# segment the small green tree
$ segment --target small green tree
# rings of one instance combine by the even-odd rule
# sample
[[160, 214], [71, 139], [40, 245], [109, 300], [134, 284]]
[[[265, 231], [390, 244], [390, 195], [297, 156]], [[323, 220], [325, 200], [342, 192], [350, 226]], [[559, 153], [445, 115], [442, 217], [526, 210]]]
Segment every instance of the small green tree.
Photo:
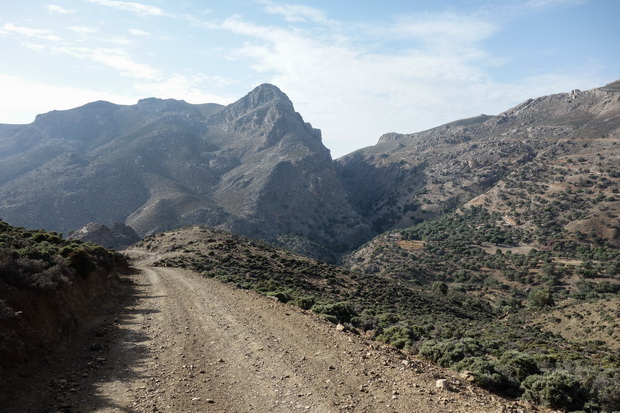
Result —
[[505, 351], [500, 358], [498, 364], [497, 369], [509, 377], [514, 379], [519, 382], [521, 382], [531, 375], [539, 374], [540, 371], [536, 362], [533, 357], [528, 354], [514, 350]]
[[448, 291], [448, 287], [446, 283], [439, 281], [437, 281], [432, 284], [432, 290], [438, 292], [443, 295], [446, 295]]
[[540, 308], [553, 306], [555, 304], [553, 298], [552, 292], [547, 289], [534, 289], [529, 293], [528, 298], [529, 301], [532, 306]]

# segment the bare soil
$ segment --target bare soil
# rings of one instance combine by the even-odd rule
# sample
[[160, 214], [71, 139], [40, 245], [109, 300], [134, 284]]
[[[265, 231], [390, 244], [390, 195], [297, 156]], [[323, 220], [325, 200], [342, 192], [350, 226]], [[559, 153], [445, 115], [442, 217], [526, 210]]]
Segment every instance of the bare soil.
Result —
[[111, 308], [102, 308], [94, 323], [71, 346], [54, 359], [0, 372], [0, 412], [296, 412], [515, 412], [546, 411], [525, 403], [506, 400], [475, 387], [459, 375], [340, 329], [310, 313], [257, 294], [184, 270], [155, 267], [148, 265], [162, 256], [134, 251], [135, 265], [141, 270], [127, 284], [126, 292]]

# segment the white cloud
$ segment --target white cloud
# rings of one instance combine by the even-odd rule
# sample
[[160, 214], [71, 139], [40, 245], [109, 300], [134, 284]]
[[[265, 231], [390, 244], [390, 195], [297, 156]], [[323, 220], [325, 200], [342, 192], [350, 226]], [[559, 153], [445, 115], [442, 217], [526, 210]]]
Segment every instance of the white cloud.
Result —
[[260, 80], [274, 83], [287, 93], [306, 120], [322, 130], [325, 144], [337, 157], [357, 148], [374, 144], [381, 135], [391, 131], [409, 133], [426, 129], [454, 120], [483, 113], [496, 114], [529, 97], [551, 93], [577, 79], [570, 76], [533, 79], [524, 87], [495, 81], [485, 69], [491, 65], [501, 65], [502, 60], [489, 55], [481, 43], [499, 30], [493, 21], [467, 15], [442, 14], [400, 18], [393, 24], [387, 22], [372, 29], [341, 24], [336, 31], [273, 27], [253, 24], [237, 16], [221, 22], [219, 28], [246, 37], [246, 43], [229, 54], [228, 58], [248, 61]]
[[537, 9], [553, 7], [564, 6], [574, 6], [586, 3], [591, 0], [527, 0], [524, 5], [528, 8]]
[[116, 45], [123, 46], [134, 45], [135, 43], [134, 39], [131, 39], [127, 37], [123, 36], [114, 36], [110, 37], [102, 38], [101, 40], [107, 43], [111, 43]]
[[386, 30], [395, 37], [411, 38], [423, 41], [427, 43], [434, 44], [438, 43], [448, 45], [454, 48], [460, 47], [464, 44], [474, 44], [483, 40], [489, 37], [498, 30], [497, 24], [472, 16], [463, 16], [450, 13], [445, 13], [437, 15], [415, 16], [402, 16], [393, 27], [389, 28], [382, 27], [381, 30]]
[[60, 6], [53, 4], [48, 4], [50, 5], [46, 5], [46, 8], [50, 13], [55, 14], [73, 14], [77, 11], [73, 9], [66, 9]]
[[72, 26], [68, 28], [75, 33], [84, 34], [93, 34], [98, 32], [100, 28], [89, 26]]
[[135, 2], [128, 2], [113, 0], [87, 0], [91, 3], [109, 7], [124, 11], [132, 12], [142, 17], [157, 16], [168, 16], [169, 14], [164, 11], [160, 8]]
[[183, 74], [172, 74], [172, 75], [164, 77], [157, 81], [137, 83], [133, 85], [133, 89], [136, 95], [144, 97], [152, 97], [182, 99], [192, 103], [213, 103], [228, 104], [239, 98], [237, 96], [222, 96], [204, 92], [204, 84], [221, 84], [227, 80], [218, 76], [210, 78], [200, 74], [189, 75]]
[[19, 27], [14, 25], [10, 23], [6, 23], [2, 28], [4, 32], [6, 32], [24, 36], [27, 37], [31, 37], [43, 40], [54, 41], [58, 41], [63, 40], [58, 36], [54, 35], [51, 31], [43, 29], [36, 29], [24, 27]]
[[150, 37], [151, 33], [142, 30], [136, 29], [131, 29], [130, 28], [129, 33], [135, 36], [142, 37]]
[[335, 22], [328, 19], [322, 10], [307, 6], [301, 5], [281, 4], [277, 4], [272, 1], [266, 0], [258, 1], [265, 6], [265, 9], [268, 13], [280, 15], [284, 17], [287, 22], [304, 22], [309, 21], [322, 24], [334, 24]]
[[65, 86], [34, 81], [17, 76], [0, 73], [0, 90], [6, 95], [11, 96], [11, 99], [0, 99], [0, 124], [23, 124], [32, 122], [37, 114], [45, 113], [51, 110], [64, 110], [74, 108], [98, 100], [104, 100], [118, 104], [134, 104], [140, 99], [146, 97], [153, 97], [183, 99], [191, 103], [214, 103], [227, 104], [237, 99], [239, 96], [223, 96], [202, 92], [200, 85], [205, 82], [210, 83], [218, 82], [217, 78], [212, 79], [199, 76], [174, 75], [168, 78], [158, 81], [133, 83], [130, 87], [120, 93], [108, 90], [104, 87], [100, 89]]
[[77, 58], [88, 59], [95, 62], [100, 63], [111, 68], [118, 70], [121, 75], [138, 79], [158, 80], [162, 75], [160, 71], [146, 64], [135, 62], [132, 58], [126, 51], [117, 49], [96, 48], [65, 46], [51, 48], [53, 52], [61, 54], [66, 54]]

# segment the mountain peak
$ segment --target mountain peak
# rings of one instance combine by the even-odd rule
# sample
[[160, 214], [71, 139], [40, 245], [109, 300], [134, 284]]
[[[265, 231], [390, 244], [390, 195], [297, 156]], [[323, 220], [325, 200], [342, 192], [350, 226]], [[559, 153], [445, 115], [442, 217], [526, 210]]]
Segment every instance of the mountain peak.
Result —
[[282, 102], [292, 107], [292, 103], [286, 94], [274, 85], [265, 83], [258, 86], [249, 93], [243, 98], [236, 103], [243, 106], [247, 109], [256, 108], [268, 104], [278, 102]]
[[229, 105], [222, 111], [215, 113], [211, 120], [216, 123], [227, 122], [235, 122], [251, 113], [258, 111], [265, 112], [260, 116], [262, 124], [263, 119], [266, 114], [265, 109], [277, 107], [280, 113], [284, 113], [295, 114], [294, 106], [286, 94], [277, 87], [271, 84], [261, 84], [239, 100]]

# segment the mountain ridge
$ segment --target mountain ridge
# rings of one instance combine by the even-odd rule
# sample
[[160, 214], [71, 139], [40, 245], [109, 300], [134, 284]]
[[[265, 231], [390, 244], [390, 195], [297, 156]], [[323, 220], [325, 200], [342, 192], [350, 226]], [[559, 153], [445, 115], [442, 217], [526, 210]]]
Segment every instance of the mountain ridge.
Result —
[[[97, 102], [66, 111], [55, 111], [40, 116], [33, 123], [0, 132], [0, 147], [4, 156], [0, 159], [0, 213], [7, 221], [20, 225], [67, 232], [91, 222], [106, 224], [122, 222], [134, 228], [140, 235], [198, 223], [287, 244], [334, 259], [331, 249], [351, 249], [372, 234], [360, 216], [350, 208], [335, 174], [329, 150], [322, 144], [320, 131], [304, 121], [287, 96], [274, 85], [261, 85], [238, 101], [225, 107], [209, 105], [191, 105], [181, 101], [150, 98], [128, 106]], [[330, 223], [324, 205], [337, 223]]]
[[98, 101], [68, 111], [54, 111], [38, 116], [33, 124], [0, 126], [0, 216], [18, 225], [68, 232], [93, 221], [108, 225], [122, 221], [142, 235], [186, 225], [203, 224], [274, 242], [331, 261], [387, 230], [403, 228], [444, 214], [492, 189], [503, 177], [522, 166], [556, 154], [581, 159], [584, 145], [596, 145], [614, 158], [620, 103], [616, 82], [597, 89], [556, 94], [528, 100], [495, 116], [481, 115], [412, 134], [389, 133], [380, 137], [377, 144], [333, 160], [322, 142], [321, 131], [303, 120], [286, 94], [272, 84], [262, 84], [230, 106], [212, 104], [194, 105], [172, 99], [146, 98], [131, 106]]

